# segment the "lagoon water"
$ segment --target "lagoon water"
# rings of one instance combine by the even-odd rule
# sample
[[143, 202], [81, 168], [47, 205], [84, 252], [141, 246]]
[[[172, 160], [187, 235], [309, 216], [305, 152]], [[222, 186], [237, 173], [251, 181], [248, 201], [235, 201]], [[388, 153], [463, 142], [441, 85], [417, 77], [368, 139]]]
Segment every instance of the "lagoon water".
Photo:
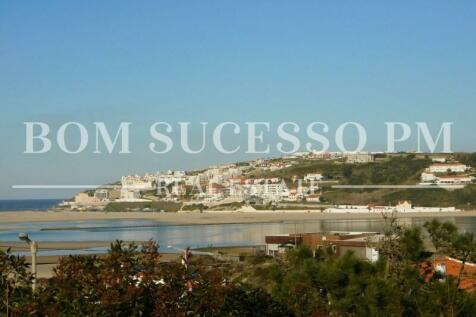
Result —
[[[170, 252], [174, 250], [166, 247], [170, 245], [176, 248], [190, 247], [194, 248], [214, 246], [252, 246], [264, 244], [264, 235], [310, 232], [343, 231], [372, 232], [381, 231], [384, 225], [382, 219], [340, 220], [318, 220], [299, 222], [254, 223], [238, 224], [186, 225], [165, 224], [147, 220], [119, 220], [85, 221], [45, 222], [28, 223], [0, 224], [0, 242], [11, 241], [17, 241], [18, 232], [28, 232], [31, 238], [37, 241], [112, 241], [116, 240], [133, 241], [142, 241], [152, 239], [158, 241], [161, 246], [161, 250]], [[453, 221], [461, 231], [476, 233], [476, 217], [439, 218], [443, 221]], [[105, 252], [106, 248], [96, 248], [81, 250], [59, 250], [40, 251], [39, 255], [57, 255], [96, 252]], [[401, 218], [400, 222], [410, 226], [421, 225], [429, 218]]]

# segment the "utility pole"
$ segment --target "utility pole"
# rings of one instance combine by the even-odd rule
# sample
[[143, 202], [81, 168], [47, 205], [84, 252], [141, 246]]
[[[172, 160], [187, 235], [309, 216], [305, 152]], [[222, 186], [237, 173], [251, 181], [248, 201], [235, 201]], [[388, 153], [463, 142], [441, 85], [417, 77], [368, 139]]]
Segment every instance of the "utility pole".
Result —
[[26, 243], [30, 246], [31, 256], [31, 272], [33, 277], [32, 282], [32, 290], [34, 293], [36, 289], [37, 279], [37, 256], [38, 246], [37, 242], [30, 239], [27, 233], [21, 233], [17, 236], [21, 241], [28, 242]]

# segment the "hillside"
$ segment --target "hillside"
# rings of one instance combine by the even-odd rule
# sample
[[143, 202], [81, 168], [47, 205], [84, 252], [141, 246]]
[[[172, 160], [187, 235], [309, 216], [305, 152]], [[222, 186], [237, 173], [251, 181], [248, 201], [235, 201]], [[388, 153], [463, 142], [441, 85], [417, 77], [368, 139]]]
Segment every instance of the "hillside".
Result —
[[[375, 162], [362, 164], [348, 164], [340, 160], [311, 160], [303, 159], [296, 161], [295, 165], [281, 170], [260, 172], [256, 171], [250, 174], [254, 177], [279, 177], [284, 179], [288, 185], [293, 183], [293, 178], [302, 179], [307, 173], [322, 173], [325, 178], [321, 186], [324, 204], [355, 204], [362, 205], [370, 203], [385, 205], [394, 205], [402, 200], [410, 200], [416, 206], [440, 207], [454, 206], [463, 209], [476, 208], [476, 186], [469, 185], [462, 189], [451, 190], [451, 191], [439, 188], [415, 189], [342, 189], [331, 188], [333, 184], [350, 185], [414, 185], [420, 182], [420, 174], [433, 162], [427, 156], [416, 156], [412, 154], [402, 154], [385, 157]], [[455, 159], [472, 167], [476, 167], [476, 153], [460, 153], [455, 155]]]

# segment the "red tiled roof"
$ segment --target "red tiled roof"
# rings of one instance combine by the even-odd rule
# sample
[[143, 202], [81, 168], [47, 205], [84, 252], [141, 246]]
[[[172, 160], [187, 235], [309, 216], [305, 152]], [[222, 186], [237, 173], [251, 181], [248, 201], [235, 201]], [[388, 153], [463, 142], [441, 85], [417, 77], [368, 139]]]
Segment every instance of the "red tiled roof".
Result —
[[[432, 260], [433, 261], [428, 261], [420, 265], [421, 274], [423, 274], [428, 282], [435, 272], [436, 265], [443, 265], [445, 268], [445, 275], [450, 276], [457, 278], [461, 269], [462, 262], [456, 259], [449, 257], [445, 257]], [[476, 264], [467, 262], [465, 264], [463, 273], [460, 281], [459, 288], [466, 291], [476, 291]]]

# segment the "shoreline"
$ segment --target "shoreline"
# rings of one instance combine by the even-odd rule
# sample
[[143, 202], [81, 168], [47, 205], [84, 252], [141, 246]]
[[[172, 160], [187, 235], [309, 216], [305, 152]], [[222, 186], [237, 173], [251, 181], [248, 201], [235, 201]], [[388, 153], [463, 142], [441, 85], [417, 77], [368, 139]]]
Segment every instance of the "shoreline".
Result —
[[[228, 211], [217, 211], [200, 213], [196, 212], [101, 212], [83, 211], [85, 212], [68, 211], [10, 211], [0, 212], [0, 224], [7, 224], [31, 222], [92, 221], [101, 220], [146, 220], [153, 221], [167, 225], [201, 225], [224, 224], [259, 223], [266, 223], [290, 221], [325, 220], [342, 220], [375, 219], [383, 217], [381, 213], [329, 213], [313, 212], [289, 210], [289, 211], [234, 212]], [[448, 212], [430, 212], [396, 213], [396, 218], [446, 218], [469, 217], [476, 217], [476, 210], [470, 211]]]

